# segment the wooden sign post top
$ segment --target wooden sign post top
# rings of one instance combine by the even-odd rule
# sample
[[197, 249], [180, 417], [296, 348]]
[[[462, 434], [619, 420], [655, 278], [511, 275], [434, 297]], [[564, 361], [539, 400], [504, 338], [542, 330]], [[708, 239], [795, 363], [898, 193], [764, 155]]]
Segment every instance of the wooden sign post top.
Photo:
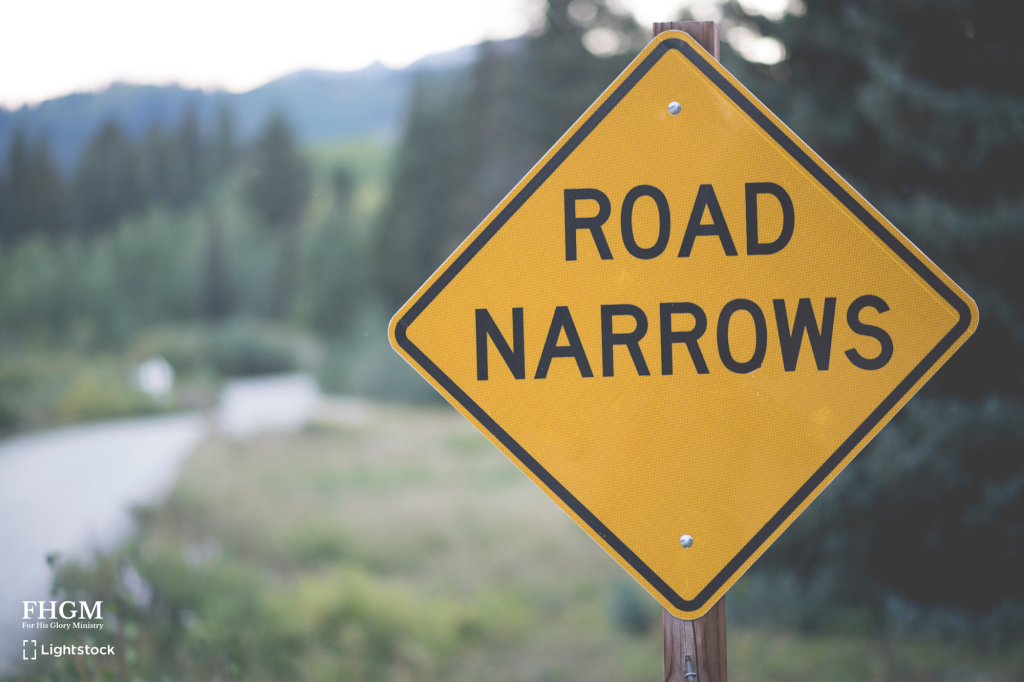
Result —
[[695, 21], [687, 21], [683, 22], [654, 22], [653, 37], [666, 31], [677, 30], [688, 34], [696, 40], [716, 61], [720, 61], [719, 44], [719, 30], [716, 22], [710, 21], [699, 22]]

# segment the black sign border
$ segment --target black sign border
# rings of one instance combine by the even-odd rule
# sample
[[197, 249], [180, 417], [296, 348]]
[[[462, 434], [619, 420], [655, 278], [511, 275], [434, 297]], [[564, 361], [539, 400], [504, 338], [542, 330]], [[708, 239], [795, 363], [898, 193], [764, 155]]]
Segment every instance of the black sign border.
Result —
[[[664, 39], [627, 77], [522, 189], [412, 305], [395, 326], [397, 343], [485, 428], [492, 434], [528, 469], [674, 607], [685, 612], [697, 611], [716, 593], [798, 508], [847, 456], [912, 389], [971, 326], [972, 309], [938, 276], [852, 196], [824, 169], [697, 51], [682, 39]], [[693, 600], [684, 599], [671, 588], [419, 349], [408, 339], [407, 329], [423, 311], [643, 77], [670, 49], [679, 52], [695, 66], [866, 226], [959, 313], [959, 321], [867, 418], [725, 566]]]

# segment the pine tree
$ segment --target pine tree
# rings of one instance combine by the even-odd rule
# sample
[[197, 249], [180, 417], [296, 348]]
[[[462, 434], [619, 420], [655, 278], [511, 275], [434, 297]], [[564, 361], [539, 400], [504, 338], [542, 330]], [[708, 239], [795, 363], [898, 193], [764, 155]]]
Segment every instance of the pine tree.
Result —
[[80, 161], [75, 178], [75, 201], [82, 229], [87, 235], [100, 233], [113, 227], [122, 216], [141, 209], [146, 201], [140, 174], [140, 166], [136, 151], [131, 143], [124, 135], [116, 122], [110, 120], [99, 132], [86, 148]]
[[67, 192], [64, 182], [53, 164], [46, 140], [41, 140], [30, 146], [24, 133], [20, 130], [15, 132], [8, 153], [7, 168], [0, 186], [0, 242], [14, 243], [34, 233], [52, 237], [62, 233], [69, 227], [69, 210]]
[[[548, 0], [544, 30], [529, 40], [527, 54], [527, 70], [529, 77], [524, 94], [532, 109], [533, 138], [538, 159], [567, 130], [649, 41], [649, 29], [643, 29], [627, 14], [620, 14], [606, 0]], [[608, 54], [597, 56], [591, 50], [598, 47]]]
[[139, 155], [140, 180], [146, 205], [168, 206], [172, 204], [176, 154], [173, 141], [167, 135], [159, 123], [154, 123], [139, 145]]
[[204, 246], [204, 259], [203, 280], [201, 294], [201, 306], [203, 317], [213, 321], [224, 319], [230, 313], [231, 303], [224, 229], [222, 218], [215, 208], [208, 212], [206, 235], [206, 242]]
[[292, 133], [283, 115], [275, 114], [253, 145], [249, 161], [249, 174], [246, 184], [246, 196], [249, 203], [267, 226], [277, 229], [288, 229], [297, 225], [309, 196], [310, 186], [310, 173], [307, 161], [302, 156]]
[[215, 136], [211, 152], [212, 156], [211, 164], [213, 169], [212, 174], [218, 180], [224, 177], [234, 165], [237, 159], [238, 151], [235, 136], [235, 127], [233, 115], [229, 107], [223, 106], [218, 110]]
[[300, 220], [309, 197], [311, 180], [309, 165], [301, 153], [286, 121], [281, 114], [272, 117], [250, 152], [249, 175], [246, 180], [245, 193], [248, 202], [265, 226], [278, 234], [280, 239], [280, 255], [274, 297], [271, 307], [273, 315], [284, 317], [290, 313], [295, 290]]
[[299, 298], [303, 305], [300, 314], [302, 321], [318, 332], [329, 335], [339, 335], [350, 331], [354, 315], [368, 287], [368, 269], [358, 229], [358, 219], [351, 200], [355, 180], [349, 169], [337, 168], [332, 174], [334, 189], [334, 201], [328, 216], [308, 240], [304, 250], [300, 285], [303, 292]]
[[7, 179], [5, 169], [0, 166], [0, 248], [4, 244], [13, 240], [9, 233], [12, 228], [10, 227], [7, 219], [9, 202], [7, 184]]
[[198, 201], [202, 193], [205, 181], [204, 164], [205, 151], [200, 134], [197, 112], [190, 108], [184, 114], [176, 136], [174, 148], [177, 156], [175, 187], [172, 205], [179, 208], [190, 206]]
[[[486, 216], [615, 78], [645, 41], [632, 18], [612, 11], [606, 2], [586, 0], [550, 0], [543, 29], [538, 34], [519, 41], [480, 44], [473, 66], [446, 79], [425, 73], [416, 80], [391, 182], [391, 199], [382, 218], [375, 249], [377, 284], [389, 305], [401, 305]], [[595, 30], [616, 44], [610, 56], [595, 56], [584, 43]]]
[[26, 227], [30, 230], [54, 237], [61, 235], [69, 228], [70, 221], [68, 196], [64, 181], [54, 166], [47, 142], [44, 138], [33, 146], [29, 159], [23, 195], [17, 199], [21, 205]]
[[461, 100], [465, 95], [458, 85], [427, 74], [419, 74], [413, 83], [403, 141], [397, 152], [391, 183], [390, 196], [377, 234], [375, 275], [377, 287], [390, 306], [404, 302], [466, 235], [471, 227], [459, 221], [460, 195], [464, 155], [461, 137]]
[[[1024, 78], [1024, 46], [1017, 38], [1014, 4], [992, 1], [918, 0], [914, 2], [807, 0], [805, 11], [776, 22], [745, 13], [738, 3], [728, 4], [726, 22], [742, 22], [784, 42], [789, 56], [772, 67], [744, 63], [735, 53], [723, 49], [723, 62], [788, 125], [977, 300], [982, 315], [978, 331], [839, 480], [839, 484], [798, 521], [764, 557], [762, 570], [797, 568], [804, 589], [830, 605], [870, 606], [879, 619], [950, 632], [968, 629], [997, 641], [1024, 637], [1024, 351], [1024, 229]], [[806, 612], [808, 622], [820, 622], [827, 609]]]
[[29, 161], [28, 144], [23, 130], [16, 130], [9, 145], [4, 191], [4, 210], [0, 218], [0, 233], [5, 243], [16, 243], [28, 233], [27, 217], [21, 200], [24, 195], [27, 182]]

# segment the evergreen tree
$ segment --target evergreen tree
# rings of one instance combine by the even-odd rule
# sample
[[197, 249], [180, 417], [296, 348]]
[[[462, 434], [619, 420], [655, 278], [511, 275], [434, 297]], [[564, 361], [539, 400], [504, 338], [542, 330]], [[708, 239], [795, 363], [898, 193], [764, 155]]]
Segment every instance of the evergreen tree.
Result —
[[419, 73], [413, 83], [403, 141], [398, 150], [391, 182], [390, 196], [382, 221], [375, 250], [377, 286], [390, 306], [403, 302], [444, 259], [472, 227], [459, 222], [459, 183], [463, 181], [461, 162], [463, 158], [459, 116], [462, 93], [457, 83], [445, 82], [437, 76]]
[[48, 145], [44, 139], [30, 146], [23, 132], [16, 130], [8, 151], [7, 169], [0, 187], [0, 242], [13, 243], [33, 233], [55, 236], [65, 231], [69, 224], [67, 192], [63, 181], [53, 164]]
[[309, 197], [311, 180], [309, 165], [300, 152], [290, 128], [282, 115], [278, 114], [273, 116], [251, 150], [245, 189], [247, 201], [261, 219], [264, 225], [278, 234], [280, 239], [280, 255], [272, 311], [276, 316], [285, 316], [289, 314], [295, 289], [300, 219]]
[[390, 196], [376, 234], [374, 275], [376, 286], [389, 307], [398, 305], [406, 299], [434, 268], [441, 263], [465, 235], [465, 225], [459, 225], [459, 183], [464, 182], [465, 154], [463, 132], [466, 95], [462, 71], [448, 77], [428, 72], [419, 72], [414, 77], [402, 139], [397, 152], [390, 182]]
[[311, 179], [308, 163], [301, 154], [293, 135], [283, 115], [275, 114], [254, 144], [248, 164], [249, 172], [246, 184], [246, 196], [249, 203], [267, 226], [276, 229], [291, 229], [297, 225], [309, 196]]
[[[978, 331], [840, 479], [840, 485], [807, 513], [764, 555], [762, 570], [796, 567], [806, 590], [830, 604], [869, 605], [880, 618], [909, 620], [922, 627], [968, 628], [997, 639], [1024, 638], [1024, 333], [1024, 229], [1024, 78], [1024, 45], [1015, 37], [1015, 5], [992, 0], [954, 1], [806, 0], [805, 11], [775, 21], [745, 13], [738, 3], [727, 4], [726, 22], [741, 22], [786, 44], [788, 57], [772, 67], [744, 63], [735, 53], [723, 49], [723, 62], [789, 126], [976, 299], [982, 314]], [[809, 621], [820, 621], [827, 609], [805, 614]]]
[[9, 146], [4, 191], [3, 213], [0, 217], [0, 233], [5, 243], [16, 243], [29, 232], [25, 213], [21, 199], [24, 195], [28, 176], [29, 157], [28, 144], [23, 130], [16, 130]]
[[236, 152], [231, 119], [226, 109], [219, 113], [216, 136], [210, 143], [203, 140], [196, 111], [191, 109], [185, 112], [176, 132], [169, 136], [158, 122], [154, 124], [138, 146], [138, 157], [145, 204], [162, 206], [174, 209], [188, 208], [200, 202], [205, 192], [223, 177], [235, 160]]
[[169, 206], [172, 202], [176, 154], [173, 140], [169, 138], [159, 123], [153, 123], [139, 146], [140, 181], [143, 188], [144, 200], [147, 205]]
[[212, 210], [208, 215], [204, 253], [203, 280], [201, 294], [201, 306], [203, 317], [213, 321], [224, 319], [230, 313], [231, 301], [227, 267], [227, 258], [223, 222], [218, 211]]
[[175, 190], [172, 197], [171, 205], [178, 208], [190, 206], [198, 201], [202, 193], [204, 185], [204, 162], [205, 152], [200, 133], [197, 115], [195, 109], [188, 109], [184, 114], [176, 136], [174, 148], [177, 153], [177, 162], [175, 166]]
[[353, 317], [368, 287], [368, 269], [363, 254], [356, 215], [352, 207], [351, 196], [355, 181], [348, 169], [338, 168], [332, 174], [334, 189], [334, 203], [326, 219], [310, 237], [305, 247], [301, 272], [302, 308], [299, 313], [302, 321], [317, 331], [329, 335], [338, 335], [350, 331]]
[[[446, 79], [429, 73], [420, 74], [415, 83], [391, 181], [391, 199], [382, 217], [376, 247], [378, 286], [390, 306], [402, 304], [517, 183], [621, 71], [646, 39], [631, 17], [614, 12], [604, 0], [550, 0], [544, 26], [537, 34], [519, 41], [481, 44], [473, 66]], [[609, 54], [598, 57], [586, 45], [595, 33], [604, 38]]]
[[80, 161], [75, 178], [75, 198], [82, 229], [87, 234], [95, 234], [112, 228], [121, 217], [142, 208], [145, 198], [137, 153], [116, 122], [110, 121], [100, 131], [87, 147]]
[[63, 179], [59, 174], [53, 163], [48, 144], [45, 139], [34, 144], [29, 160], [26, 180], [22, 196], [18, 198], [27, 229], [53, 237], [62, 234], [68, 229], [70, 220], [67, 192]]
[[218, 110], [216, 132], [211, 152], [212, 158], [211, 163], [214, 177], [219, 180], [225, 176], [234, 165], [237, 159], [238, 151], [235, 136], [235, 128], [234, 119], [230, 108], [223, 106]]
[[[650, 40], [650, 28], [642, 29], [631, 16], [617, 12], [607, 0], [548, 0], [543, 31], [529, 40], [527, 54], [527, 69], [529, 80], [523, 93], [533, 108], [532, 133], [537, 158], [557, 141]], [[601, 56], [593, 54], [599, 47]]]
[[476, 59], [468, 75], [468, 90], [459, 112], [459, 127], [456, 131], [458, 150], [462, 157], [459, 161], [461, 198], [456, 201], [463, 208], [456, 220], [461, 222], [462, 234], [454, 234], [452, 249], [499, 203], [520, 178], [524, 176], [543, 153], [544, 142], [536, 139], [535, 119], [538, 114], [533, 102], [527, 101], [529, 70], [525, 68], [526, 57], [522, 46], [484, 41], [479, 47]]
[[5, 242], [13, 241], [13, 237], [9, 233], [12, 229], [9, 224], [7, 216], [9, 208], [8, 199], [7, 179], [5, 170], [0, 166], [0, 248]]

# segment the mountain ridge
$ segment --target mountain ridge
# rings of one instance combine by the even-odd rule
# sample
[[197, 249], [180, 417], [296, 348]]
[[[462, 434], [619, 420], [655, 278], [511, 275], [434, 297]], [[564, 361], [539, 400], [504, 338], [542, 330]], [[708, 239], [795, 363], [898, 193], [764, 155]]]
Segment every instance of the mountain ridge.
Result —
[[472, 64], [478, 45], [472, 45], [424, 57], [410, 65], [396, 70], [377, 61], [354, 72], [304, 69], [282, 76], [243, 93], [233, 93], [222, 90], [206, 91], [174, 84], [165, 85], [113, 83], [98, 91], [72, 93], [15, 109], [0, 108], [0, 169], [6, 164], [6, 152], [16, 130], [23, 130], [31, 141], [46, 139], [55, 163], [65, 174], [72, 172], [82, 151], [101, 126], [112, 119], [119, 123], [128, 136], [136, 140], [157, 124], [166, 130], [175, 128], [187, 110], [196, 111], [202, 130], [213, 130], [218, 112], [225, 107], [232, 113], [238, 140], [251, 139], [276, 110], [285, 114], [299, 139], [306, 145], [372, 136], [393, 140], [400, 131], [410, 87], [415, 74], [424, 71], [452, 71]]

